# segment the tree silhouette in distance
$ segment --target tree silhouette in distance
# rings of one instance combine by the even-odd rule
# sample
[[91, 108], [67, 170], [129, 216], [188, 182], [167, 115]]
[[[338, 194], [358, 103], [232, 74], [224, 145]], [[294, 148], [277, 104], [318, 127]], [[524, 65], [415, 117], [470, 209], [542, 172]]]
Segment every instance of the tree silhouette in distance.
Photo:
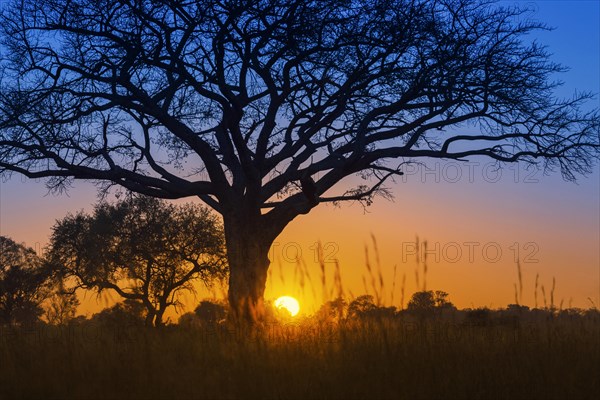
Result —
[[207, 208], [190, 204], [175, 206], [154, 198], [139, 195], [115, 204], [101, 203], [96, 206], [93, 215], [82, 213], [68, 216], [57, 222], [53, 229], [48, 255], [49, 261], [64, 279], [74, 278], [73, 291], [79, 288], [90, 289], [100, 292], [112, 288], [122, 299], [140, 302], [146, 310], [146, 324], [150, 326], [162, 326], [163, 316], [168, 307], [179, 305], [178, 296], [182, 290], [194, 290], [192, 282], [198, 278], [208, 285], [217, 279], [225, 276], [227, 267], [223, 234], [216, 218]]
[[[76, 293], [65, 289], [65, 282], [59, 278], [52, 293], [47, 300], [47, 303], [44, 310], [44, 315], [49, 324], [54, 325], [66, 325], [72, 322], [76, 317], [76, 313], [80, 303]], [[60, 274], [54, 274], [57, 275], [60, 277]]]
[[[75, 178], [98, 182], [103, 190], [116, 185], [151, 196], [170, 199], [198, 197], [223, 216], [230, 270], [229, 301], [238, 316], [253, 321], [261, 316], [269, 262], [268, 248], [289, 222], [324, 202], [356, 201], [369, 205], [376, 195], [390, 196], [384, 184], [402, 172], [402, 164], [422, 159], [468, 160], [481, 155], [499, 163], [524, 162], [559, 170], [567, 180], [590, 171], [598, 156], [598, 111], [583, 112], [582, 104], [593, 96], [586, 92], [564, 101], [554, 97], [554, 74], [564, 68], [550, 61], [548, 51], [525, 36], [546, 27], [526, 17], [529, 10], [482, 1], [370, 0], [348, 2], [336, 0], [157, 1], [21, 0], [6, 4], [0, 20], [3, 53], [0, 63], [0, 171], [19, 173], [31, 178], [48, 178], [48, 187], [61, 191]], [[355, 188], [343, 182], [358, 174], [366, 180]]]
[[444, 310], [454, 310], [457, 308], [446, 298], [450, 295], [446, 292], [438, 290], [434, 291], [421, 291], [414, 293], [408, 303], [407, 308], [408, 311], [421, 316], [431, 315], [437, 312], [440, 312]]
[[218, 302], [208, 300], [204, 300], [194, 309], [194, 313], [201, 322], [205, 325], [213, 325], [224, 319], [227, 315], [227, 308]]
[[92, 315], [90, 321], [99, 325], [118, 329], [135, 327], [147, 325], [148, 317], [146, 308], [143, 303], [138, 300], [126, 299], [122, 302], [117, 303], [109, 308], [105, 308], [99, 312]]
[[11, 239], [0, 235], [0, 324], [30, 324], [38, 321], [43, 312], [42, 303], [52, 294], [53, 280], [52, 271], [33, 250], [15, 242]]

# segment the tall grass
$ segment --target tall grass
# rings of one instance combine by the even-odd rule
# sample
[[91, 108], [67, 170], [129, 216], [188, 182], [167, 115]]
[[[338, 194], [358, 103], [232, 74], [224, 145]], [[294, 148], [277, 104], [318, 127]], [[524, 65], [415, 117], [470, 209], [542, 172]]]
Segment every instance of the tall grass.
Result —
[[[554, 314], [554, 278], [549, 300], [552, 312], [502, 315], [472, 324], [463, 311], [454, 311], [424, 319], [414, 318], [406, 311], [380, 318], [330, 320], [314, 317], [274, 320], [258, 329], [246, 330], [230, 325], [168, 326], [160, 330], [128, 326], [104, 326], [85, 323], [79, 325], [0, 329], [0, 398], [34, 398], [221, 399], [254, 398], [277, 399], [394, 399], [477, 398], [505, 399], [524, 398], [561, 399], [565, 398], [596, 399], [600, 393], [600, 382], [597, 378], [600, 364], [600, 312]], [[371, 291], [379, 304], [384, 302], [385, 288], [376, 242], [373, 238], [375, 265], [371, 264], [369, 250], [365, 250], [367, 277], [363, 276], [366, 291]], [[320, 250], [319, 263], [323, 302], [346, 295], [339, 264], [335, 264], [330, 288], [327, 267]], [[305, 263], [298, 259], [296, 278], [302, 286], [310, 285], [315, 298], [317, 292]], [[423, 256], [416, 266], [417, 287], [426, 289], [427, 261]], [[519, 286], [515, 285], [515, 297], [522, 302], [522, 276], [518, 265]], [[406, 275], [402, 274], [400, 306], [404, 311]], [[395, 267], [391, 296], [393, 302], [396, 274]], [[537, 305], [538, 276], [536, 277], [535, 297]], [[543, 284], [541, 289], [546, 306], [546, 294]]]
[[70, 334], [55, 327], [45, 332], [22, 332], [9, 336], [4, 333], [0, 347], [0, 398], [219, 398], [366, 398], [373, 399], [486, 398], [594, 398], [600, 391], [597, 375], [600, 358], [600, 321], [588, 319], [576, 322], [551, 320], [524, 327], [492, 326], [483, 327], [436, 321], [419, 324], [394, 319], [356, 322], [334, 326], [319, 326], [308, 321], [275, 325], [253, 333], [222, 327], [186, 329], [176, 326], [157, 331], [130, 327], [119, 330], [73, 330]]

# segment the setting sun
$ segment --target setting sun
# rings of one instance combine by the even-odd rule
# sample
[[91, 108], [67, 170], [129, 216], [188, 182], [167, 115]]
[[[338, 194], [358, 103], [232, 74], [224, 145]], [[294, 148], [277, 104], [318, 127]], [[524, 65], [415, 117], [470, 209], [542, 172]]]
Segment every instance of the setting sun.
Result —
[[277, 310], [285, 309], [289, 312], [291, 316], [296, 316], [300, 309], [299, 302], [295, 298], [288, 296], [282, 296], [277, 299], [274, 304]]

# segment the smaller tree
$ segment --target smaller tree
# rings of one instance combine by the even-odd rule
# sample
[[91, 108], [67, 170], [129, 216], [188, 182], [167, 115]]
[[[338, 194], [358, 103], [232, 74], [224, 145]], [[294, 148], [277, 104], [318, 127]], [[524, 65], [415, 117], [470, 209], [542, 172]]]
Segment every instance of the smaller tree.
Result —
[[361, 295], [352, 301], [349, 305], [347, 314], [349, 318], [358, 318], [363, 317], [373, 311], [377, 308], [374, 301], [373, 296], [369, 295]]
[[199, 319], [195, 313], [193, 312], [186, 312], [179, 317], [178, 321], [178, 325], [187, 329], [193, 328], [197, 328], [201, 327], [201, 323]]
[[317, 319], [321, 322], [338, 322], [344, 318], [345, 318], [348, 309], [348, 305], [345, 299], [341, 296], [333, 300], [325, 302], [319, 309], [316, 314]]
[[414, 293], [409, 301], [407, 308], [411, 312], [423, 315], [431, 314], [437, 311], [456, 309], [450, 301], [447, 300], [448, 294], [447, 292], [437, 290], [439, 291], [421, 291]]
[[67, 216], [54, 226], [49, 251], [49, 259], [65, 278], [74, 278], [76, 283], [70, 290], [81, 288], [94, 290], [99, 293], [107, 289], [112, 289], [124, 299], [141, 302], [146, 310], [146, 325], [159, 326], [163, 324], [163, 315], [168, 307], [180, 305], [178, 296], [182, 290], [194, 291], [193, 281], [199, 278], [207, 285], [226, 276], [227, 266], [225, 259], [224, 236], [216, 217], [203, 207], [191, 204], [178, 206], [156, 199], [140, 196], [134, 196], [115, 204], [101, 203], [96, 205], [93, 215], [82, 213]]
[[0, 236], [0, 324], [22, 324], [36, 322], [43, 313], [42, 304], [51, 294], [51, 284], [52, 280], [51, 271], [37, 255], [33, 249], [23, 246], [4, 236]]
[[143, 326], [145, 322], [144, 314], [145, 310], [145, 307], [143, 303], [137, 300], [125, 299], [124, 301], [116, 304], [109, 308], [106, 308], [92, 316], [91, 321], [101, 325], [114, 327], [121, 326]]
[[506, 312], [510, 314], [519, 315], [524, 314], [530, 311], [530, 309], [528, 306], [516, 304], [508, 304], [506, 310]]
[[446, 310], [453, 309], [457, 308], [453, 305], [453, 303], [447, 300], [447, 299], [449, 295], [448, 293], [443, 291], [439, 290], [435, 291], [433, 296], [435, 305], [435, 308], [439, 310]]
[[466, 310], [465, 315], [465, 321], [464, 319], [465, 324], [475, 326], [487, 326], [492, 324], [494, 315], [490, 309], [486, 308], [479, 308], [475, 309]]
[[348, 307], [347, 317], [350, 319], [366, 319], [366, 318], [379, 320], [393, 318], [396, 314], [397, 309], [393, 306], [387, 307], [376, 305], [373, 296], [369, 295], [361, 295], [351, 302]]
[[424, 313], [432, 311], [435, 307], [434, 295], [432, 291], [420, 291], [413, 294], [407, 305], [407, 309], [412, 312], [417, 312]]
[[212, 325], [217, 323], [222, 320], [227, 316], [227, 306], [215, 301], [204, 300], [195, 308], [194, 312], [202, 324], [208, 325]]
[[80, 302], [75, 292], [66, 291], [62, 280], [58, 280], [56, 287], [48, 299], [45, 308], [45, 317], [49, 324], [56, 325], [63, 325], [68, 323], [75, 318], [75, 315]]

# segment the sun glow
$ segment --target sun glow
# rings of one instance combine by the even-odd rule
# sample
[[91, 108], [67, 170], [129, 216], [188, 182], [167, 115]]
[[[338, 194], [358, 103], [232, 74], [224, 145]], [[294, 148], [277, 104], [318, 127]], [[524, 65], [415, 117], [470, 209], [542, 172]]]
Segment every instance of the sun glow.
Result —
[[274, 304], [277, 310], [286, 310], [292, 317], [297, 315], [300, 309], [299, 302], [295, 298], [288, 296], [282, 296], [277, 299]]

